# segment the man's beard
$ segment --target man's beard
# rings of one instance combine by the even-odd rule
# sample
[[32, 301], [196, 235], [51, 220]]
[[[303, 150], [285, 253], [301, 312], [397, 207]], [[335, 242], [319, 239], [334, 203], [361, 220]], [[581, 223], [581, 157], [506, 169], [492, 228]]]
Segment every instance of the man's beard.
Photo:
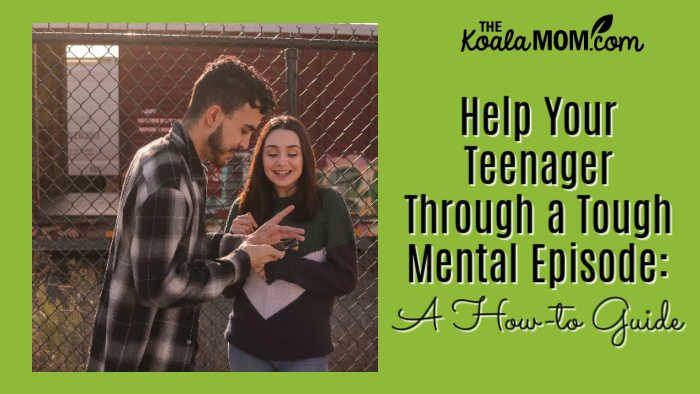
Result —
[[207, 139], [207, 143], [211, 156], [209, 159], [212, 164], [219, 168], [223, 168], [227, 163], [227, 161], [224, 161], [228, 152], [223, 148], [222, 138], [223, 140], [223, 128], [221, 124]]

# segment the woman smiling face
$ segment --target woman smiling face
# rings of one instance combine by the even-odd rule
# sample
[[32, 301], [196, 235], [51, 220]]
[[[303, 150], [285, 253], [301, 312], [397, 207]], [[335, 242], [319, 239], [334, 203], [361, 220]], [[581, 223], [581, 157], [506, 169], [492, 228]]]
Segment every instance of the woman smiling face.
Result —
[[272, 183], [276, 192], [278, 197], [290, 197], [296, 190], [298, 181], [302, 174], [303, 168], [303, 160], [300, 140], [296, 132], [286, 129], [277, 129], [270, 132], [266, 139], [263, 148], [263, 166], [265, 175]]

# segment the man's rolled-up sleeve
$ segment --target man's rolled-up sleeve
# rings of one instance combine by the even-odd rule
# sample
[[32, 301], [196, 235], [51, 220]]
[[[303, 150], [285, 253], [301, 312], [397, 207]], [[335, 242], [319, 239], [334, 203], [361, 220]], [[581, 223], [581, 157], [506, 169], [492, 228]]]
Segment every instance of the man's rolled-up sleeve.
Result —
[[136, 291], [140, 302], [149, 306], [168, 307], [201, 302], [219, 296], [226, 287], [245, 278], [250, 269], [250, 261], [246, 253], [239, 250], [220, 258], [188, 261], [187, 250], [187, 227], [188, 208], [184, 194], [180, 190], [173, 188], [160, 188], [149, 194], [142, 204], [135, 206], [135, 226], [130, 252]]

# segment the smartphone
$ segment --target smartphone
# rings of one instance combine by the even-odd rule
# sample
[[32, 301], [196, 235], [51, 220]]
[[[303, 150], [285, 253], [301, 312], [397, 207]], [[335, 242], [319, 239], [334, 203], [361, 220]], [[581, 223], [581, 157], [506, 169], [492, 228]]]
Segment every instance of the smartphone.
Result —
[[293, 248], [299, 246], [299, 243], [297, 239], [286, 239], [272, 245], [275, 249], [282, 251], [285, 251]]

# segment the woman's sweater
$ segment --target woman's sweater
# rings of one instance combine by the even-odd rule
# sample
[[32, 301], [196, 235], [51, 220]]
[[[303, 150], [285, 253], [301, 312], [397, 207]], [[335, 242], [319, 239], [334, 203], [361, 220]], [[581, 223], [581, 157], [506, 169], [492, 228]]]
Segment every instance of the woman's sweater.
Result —
[[[254, 273], [250, 274], [247, 281], [236, 289], [234, 304], [225, 335], [228, 341], [242, 350], [259, 358], [271, 360], [292, 360], [316, 357], [328, 354], [333, 350], [331, 342], [330, 319], [334, 298], [352, 291], [357, 282], [356, 252], [354, 232], [344, 200], [338, 192], [329, 188], [320, 188], [320, 206], [313, 220], [300, 223], [286, 218], [279, 224], [305, 228], [305, 240], [300, 243], [299, 250], [287, 250], [284, 259], [269, 263], [265, 267], [266, 283]], [[233, 219], [240, 214], [237, 199], [231, 208], [225, 228], [229, 230]], [[289, 197], [275, 200], [274, 213], [278, 212], [291, 203]]]

